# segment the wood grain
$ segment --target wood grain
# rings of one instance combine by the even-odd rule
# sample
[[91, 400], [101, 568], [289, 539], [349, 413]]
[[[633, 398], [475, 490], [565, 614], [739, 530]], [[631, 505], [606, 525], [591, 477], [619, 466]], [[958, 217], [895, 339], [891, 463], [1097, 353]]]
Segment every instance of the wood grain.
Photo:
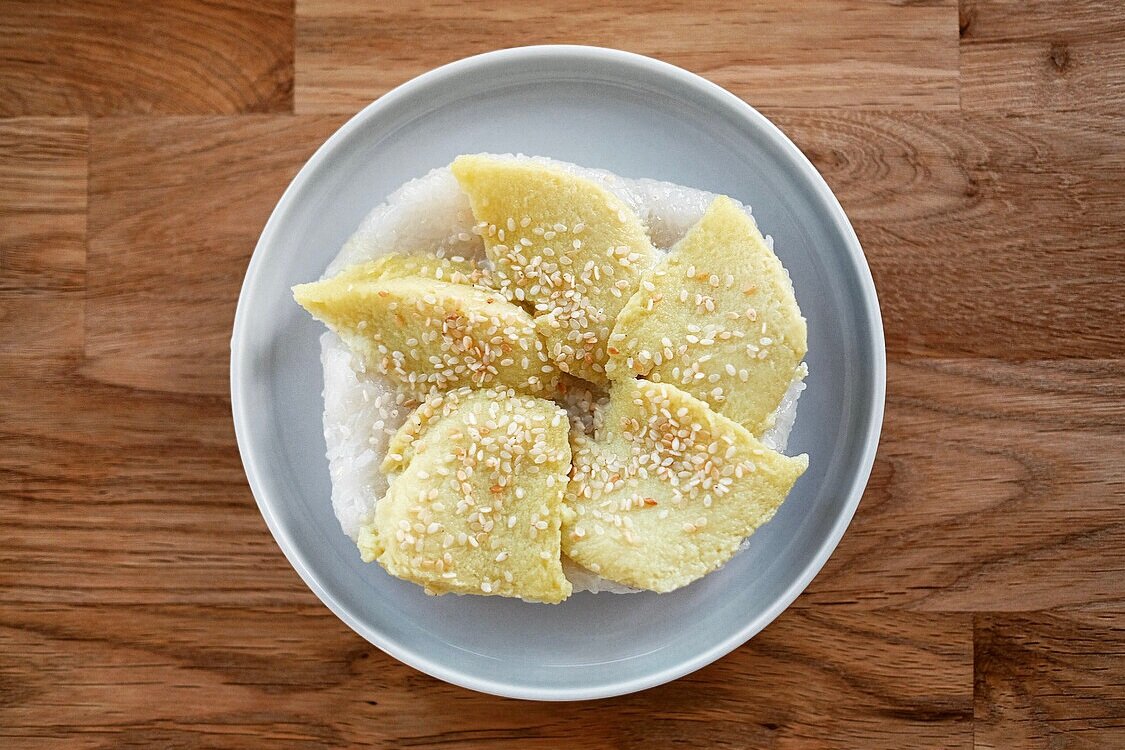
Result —
[[1118, 116], [1125, 110], [1125, 23], [1117, 0], [1069, 0], [1063, 3], [1047, 0], [961, 0], [960, 33], [961, 102], [965, 110], [1041, 115], [1045, 111], [1102, 113]]
[[203, 601], [217, 605], [236, 603], [253, 591], [264, 597], [279, 591], [284, 601], [296, 579], [267, 532], [246, 486], [230, 422], [227, 397], [148, 391], [102, 383], [82, 375], [79, 357], [68, 357], [0, 360], [5, 386], [5, 407], [0, 417], [0, 515], [4, 520], [5, 543], [0, 549], [0, 586], [4, 602], [88, 604]]
[[77, 351], [82, 345], [85, 257], [87, 165], [87, 123], [81, 119], [27, 119], [0, 120], [0, 357], [16, 354], [45, 354]]
[[1125, 195], [1120, 187], [1125, 168], [1125, 133], [1118, 118], [1060, 115], [1021, 120], [994, 116], [867, 112], [800, 113], [767, 110], [821, 170], [856, 226], [879, 291], [889, 352], [900, 355], [1015, 357], [1125, 357], [1125, 340], [1117, 328], [1125, 313]]
[[166, 0], [143, 4], [126, 0], [5, 0], [0, 6], [0, 116], [31, 115], [103, 115], [117, 113], [227, 113], [292, 111], [293, 57], [292, 0]]
[[[821, 169], [855, 223], [879, 288], [889, 350], [893, 355], [1125, 358], [1125, 340], [1116, 330], [1125, 313], [1125, 196], [1119, 187], [1125, 170], [1125, 132], [1110, 118], [1055, 117], [1032, 121], [993, 117], [833, 111], [827, 114], [785, 109], [768, 111]], [[341, 120], [338, 116], [175, 118], [116, 118], [94, 122], [91, 178], [90, 300], [87, 309], [87, 351], [94, 369], [110, 358], [133, 384], [167, 378], [174, 387], [226, 393], [226, 353], [235, 300], [247, 256], [276, 199], [303, 162]], [[172, 314], [132, 314], [158, 297]], [[175, 360], [180, 354], [197, 365], [182, 369]], [[190, 262], [206, 255], [208, 264]], [[1074, 270], [1058, 273], [1060, 263]]]
[[[1110, 1], [815, 0], [811, 4], [630, 2], [613, 10], [584, 0], [540, 4], [362, 3], [352, 0], [170, 0], [154, 3], [0, 0], [0, 742], [0, 748], [211, 747], [650, 748], [1096, 748], [1125, 746], [1125, 334], [1125, 9]], [[886, 422], [870, 486], [841, 545], [806, 593], [759, 637], [708, 668], [658, 689], [607, 701], [557, 705], [495, 699], [440, 683], [385, 656], [348, 630], [303, 585], [272, 540], [246, 486], [231, 426], [227, 368], [231, 319], [246, 262], [276, 198], [312, 151], [358, 106], [434, 65], [500, 46], [546, 42], [602, 43], [658, 56], [708, 76], [764, 110], [816, 162], [857, 227], [880, 292], [890, 360]]]
[[294, 118], [286, 116], [163, 118], [155, 123], [145, 118], [116, 118], [95, 121], [91, 136], [95, 155], [91, 167], [90, 263], [85, 369], [121, 385], [159, 385], [166, 390], [227, 394], [230, 329], [242, 277], [257, 238], [277, 199], [305, 160], [341, 122], [340, 118]]
[[1125, 747], [1125, 613], [1064, 612], [1011, 615], [979, 615], [975, 622], [975, 745], [983, 750], [1014, 747], [1050, 750], [1093, 750]]
[[[366, 646], [294, 581], [291, 602], [269, 606], [241, 605], [200, 610], [194, 605], [65, 607], [41, 604], [14, 609], [0, 630], [0, 641], [12, 679], [0, 683], [0, 736], [29, 748], [65, 739], [68, 747], [197, 747], [250, 748], [281, 742], [285, 747], [478, 747], [616, 749], [693, 746], [716, 748], [900, 747], [971, 748], [972, 739], [972, 621], [968, 615], [790, 611], [732, 656], [679, 681], [635, 695], [602, 701], [565, 704], [528, 703], [473, 694], [427, 677]], [[62, 726], [52, 705], [73, 706]], [[69, 733], [70, 724], [84, 727], [80, 735]]]
[[990, 360], [909, 359], [890, 363], [886, 417], [877, 463], [864, 498], [844, 540], [803, 598], [802, 604], [859, 607], [890, 607], [942, 611], [1003, 611], [1079, 606], [1125, 609], [1125, 480], [1119, 462], [1125, 451], [1125, 382], [1121, 361], [1080, 360], [1013, 362]]
[[435, 66], [490, 49], [549, 43], [584, 44], [613, 47], [658, 57], [710, 78], [753, 104], [798, 107], [877, 107], [954, 109], [958, 106], [957, 7], [955, 0], [926, 0], [911, 3], [821, 0], [792, 4], [761, 1], [720, 0], [699, 4], [629, 1], [610, 6], [588, 0], [554, 0], [544, 3], [477, 4], [453, 2], [416, 3], [398, 0], [373, 4], [356, 0], [297, 0], [296, 112], [353, 112], [396, 85]]
[[[964, 611], [1008, 611], [1069, 606], [1125, 609], [1125, 484], [1118, 464], [1125, 448], [1125, 385], [1119, 360], [1012, 363], [978, 360], [918, 360], [892, 363], [885, 436], [873, 478], [847, 535], [826, 567], [796, 606]], [[266, 531], [244, 481], [231, 428], [227, 396], [119, 384], [129, 377], [103, 364], [92, 373], [78, 360], [38, 358], [7, 369], [5, 383], [10, 400], [0, 420], [7, 441], [0, 462], [0, 505], [7, 533], [0, 564], [11, 578], [3, 587], [11, 602], [233, 605], [251, 593], [284, 604], [296, 579]], [[82, 514], [65, 512], [79, 502]], [[177, 575], [163, 575], [171, 564]]]

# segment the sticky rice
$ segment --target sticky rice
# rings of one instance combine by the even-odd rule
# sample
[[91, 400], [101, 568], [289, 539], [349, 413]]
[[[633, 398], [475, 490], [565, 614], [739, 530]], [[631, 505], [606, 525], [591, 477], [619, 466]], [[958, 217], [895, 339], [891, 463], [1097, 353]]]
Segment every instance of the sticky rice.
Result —
[[[332, 506], [343, 531], [355, 541], [363, 525], [371, 523], [377, 501], [387, 493], [387, 479], [380, 469], [391, 437], [410, 415], [412, 403], [385, 377], [366, 369], [335, 334], [327, 331], [320, 339], [324, 382], [324, 431], [332, 485]], [[447, 166], [405, 184], [369, 213], [328, 266], [322, 278], [328, 278], [353, 265], [391, 253], [434, 252], [444, 257], [461, 256], [486, 263], [483, 240], [474, 231], [475, 222], [469, 200]], [[633, 179], [540, 157], [505, 155], [506, 159], [531, 159], [595, 181], [621, 199], [640, 217], [657, 249], [666, 252], [699, 220], [716, 197], [713, 193], [649, 179]], [[803, 365], [774, 413], [773, 426], [760, 437], [763, 444], [780, 452], [785, 450], [803, 385]], [[607, 580], [564, 558], [564, 572], [576, 591], [628, 593], [636, 590]], [[772, 237], [765, 235], [767, 246], [773, 247]], [[577, 414], [579, 423], [589, 416]], [[740, 206], [750, 216], [750, 206]]]

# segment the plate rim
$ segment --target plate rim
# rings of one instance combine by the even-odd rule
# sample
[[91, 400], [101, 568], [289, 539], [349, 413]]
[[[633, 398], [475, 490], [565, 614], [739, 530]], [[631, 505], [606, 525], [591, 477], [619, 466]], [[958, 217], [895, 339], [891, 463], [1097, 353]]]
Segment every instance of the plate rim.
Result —
[[[869, 480], [879, 442], [884, 415], [886, 392], [886, 347], [878, 298], [868, 262], [855, 232], [840, 203], [818, 170], [784, 132], [748, 103], [708, 79], [660, 59], [616, 49], [582, 45], [533, 45], [490, 51], [447, 63], [406, 81], [362, 108], [320, 145], [287, 186], [272, 211], [255, 246], [241, 286], [232, 329], [230, 372], [231, 409], [237, 445], [247, 480], [261, 515], [288, 562], [318, 599], [359, 636], [397, 660], [433, 677], [468, 689], [504, 697], [532, 700], [565, 701], [607, 698], [636, 692], [673, 681], [716, 661], [748, 641], [775, 620], [807, 588], [835, 550], [851, 522]], [[358, 620], [326, 591], [276, 518], [259, 477], [264, 472], [251, 449], [242, 369], [247, 347], [246, 319], [255, 281], [283, 217], [316, 168], [352, 132], [416, 90], [500, 62], [547, 56], [617, 66], [638, 66], [722, 102], [755, 126], [757, 131], [781, 148], [828, 206], [833, 220], [859, 273], [863, 310], [870, 333], [872, 400], [858, 470], [853, 473], [843, 508], [812, 558], [772, 604], [711, 648], [644, 676], [570, 688], [542, 688], [489, 679], [436, 662]]]

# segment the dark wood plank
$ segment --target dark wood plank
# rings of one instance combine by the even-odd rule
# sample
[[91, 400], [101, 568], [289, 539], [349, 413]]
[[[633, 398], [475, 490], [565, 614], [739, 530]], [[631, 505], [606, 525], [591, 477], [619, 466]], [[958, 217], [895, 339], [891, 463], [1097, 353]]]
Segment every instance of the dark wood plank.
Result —
[[84, 119], [25, 119], [0, 120], [0, 356], [46, 354], [79, 351], [82, 347], [87, 193], [87, 125]]
[[1025, 610], [1066, 606], [1125, 607], [1125, 480], [1119, 464], [1125, 452], [1125, 382], [1121, 361], [1050, 361], [1010, 363], [1000, 361], [918, 359], [891, 363], [884, 430], [873, 476], [854, 520], [836, 552], [799, 602], [803, 606], [889, 607], [934, 610]]
[[1125, 614], [1118, 612], [1069, 612], [1016, 615], [978, 615], [975, 627], [975, 747], [982, 749], [1096, 750], [1125, 747]]
[[1039, 115], [1046, 111], [1101, 113], [1119, 116], [1125, 111], [1125, 17], [1117, 0], [1031, 0], [961, 0], [960, 19], [961, 103], [965, 110]]
[[10, 612], [0, 628], [0, 661], [6, 678], [0, 687], [0, 737], [23, 747], [202, 747], [247, 748], [279, 743], [287, 747], [370, 746], [380, 748], [544, 748], [759, 747], [970, 748], [972, 741], [972, 622], [967, 615], [789, 611], [743, 649], [686, 678], [642, 693], [604, 701], [557, 704], [521, 702], [476, 694], [434, 680], [390, 659], [362, 641], [296, 586], [292, 603], [201, 608], [193, 604], [150, 606], [84, 606], [30, 605]]
[[101, 115], [117, 113], [222, 113], [292, 111], [293, 73], [293, 0], [168, 0], [156, 3], [139, 3], [126, 0], [5, 0], [0, 11], [0, 116], [31, 115]]
[[911, 3], [819, 0], [797, 4], [727, 0], [697, 6], [632, 0], [610, 6], [588, 0], [552, 0], [548, 3], [477, 4], [450, 2], [420, 4], [401, 0], [373, 4], [356, 0], [297, 0], [296, 108], [299, 113], [352, 113], [391, 88], [438, 65], [496, 48], [553, 43], [572, 43], [614, 47], [658, 57], [710, 78], [753, 104], [798, 107], [896, 107], [926, 109], [954, 109], [958, 106], [957, 9], [955, 0], [926, 0]]

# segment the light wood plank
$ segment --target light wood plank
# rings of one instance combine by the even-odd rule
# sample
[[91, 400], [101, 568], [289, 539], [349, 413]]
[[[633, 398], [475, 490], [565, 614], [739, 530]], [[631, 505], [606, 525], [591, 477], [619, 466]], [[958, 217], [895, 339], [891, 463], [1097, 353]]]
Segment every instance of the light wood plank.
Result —
[[269, 534], [246, 485], [231, 426], [229, 400], [225, 397], [150, 391], [103, 383], [84, 375], [78, 357], [40, 358], [0, 358], [5, 407], [0, 412], [0, 510], [5, 540], [0, 552], [0, 620], [22, 604], [47, 602], [98, 605], [116, 603], [205, 601], [213, 605], [239, 603], [252, 594], [259, 601], [289, 601], [301, 585]]
[[1033, 119], [905, 113], [827, 111], [815, 113], [767, 110], [821, 170], [855, 225], [875, 277], [890, 352], [899, 355], [1029, 358], [1125, 356], [1125, 339], [1118, 330], [1125, 313], [1125, 195], [1121, 188], [1125, 167], [1125, 132], [1115, 118], [1051, 115]]
[[118, 113], [223, 113], [292, 111], [293, 71], [293, 5], [291, 0], [220, 0], [168, 0], [157, 3], [139, 3], [128, 0], [5, 0], [0, 11], [0, 116], [31, 115], [102, 115]]
[[220, 395], [228, 392], [229, 341], [235, 307], [245, 270], [261, 229], [285, 187], [318, 145], [340, 124], [339, 118], [295, 118], [288, 116], [95, 120], [92, 138], [89, 299], [87, 305], [86, 372], [109, 383]]
[[87, 166], [87, 125], [84, 119], [25, 119], [0, 120], [0, 355], [39, 355], [81, 351], [82, 341], [85, 265]]
[[391, 88], [438, 65], [497, 48], [554, 43], [608, 46], [654, 56], [706, 76], [754, 104], [797, 107], [895, 107], [919, 109], [954, 109], [958, 106], [957, 9], [955, 0], [928, 0], [910, 3], [819, 0], [798, 4], [725, 0], [701, 6], [631, 1], [610, 6], [586, 0], [553, 0], [547, 3], [499, 4], [383, 2], [374, 4], [355, 0], [297, 0], [296, 107], [299, 113], [352, 113]]
[[981, 111], [1038, 116], [1046, 111], [1100, 113], [1120, 117], [1125, 110], [1125, 21], [1118, 0], [1031, 0], [961, 0], [960, 23], [961, 104], [966, 111]]
[[0, 630], [0, 647], [7, 656], [7, 699], [0, 704], [0, 736], [30, 748], [64, 743], [73, 748], [153, 746], [247, 748], [279, 743], [287, 747], [355, 746], [480, 748], [486, 747], [614, 749], [682, 746], [810, 748], [846, 747], [891, 748], [903, 747], [970, 748], [972, 741], [972, 622], [966, 615], [921, 616], [902, 613], [788, 612], [753, 641], [717, 663], [672, 684], [618, 699], [562, 704], [522, 702], [475, 694], [431, 679], [370, 648], [319, 605], [297, 592], [296, 602], [269, 607], [243, 606], [198, 609], [197, 605], [70, 607], [32, 605], [12, 612]]
[[1125, 614], [1118, 612], [1085, 613], [1055, 612], [1020, 615], [979, 615], [975, 623], [975, 747], [981, 750], [1056, 750], [1095, 750], [1125, 747]]
[[873, 475], [854, 520], [834, 555], [799, 602], [804, 606], [896, 607], [936, 611], [964, 610], [1001, 611], [1075, 606], [1118, 607], [1125, 605], [1125, 480], [1119, 464], [1125, 452], [1125, 382], [1121, 361], [1034, 361], [1017, 364], [999, 361], [918, 359], [891, 363], [884, 430]]

